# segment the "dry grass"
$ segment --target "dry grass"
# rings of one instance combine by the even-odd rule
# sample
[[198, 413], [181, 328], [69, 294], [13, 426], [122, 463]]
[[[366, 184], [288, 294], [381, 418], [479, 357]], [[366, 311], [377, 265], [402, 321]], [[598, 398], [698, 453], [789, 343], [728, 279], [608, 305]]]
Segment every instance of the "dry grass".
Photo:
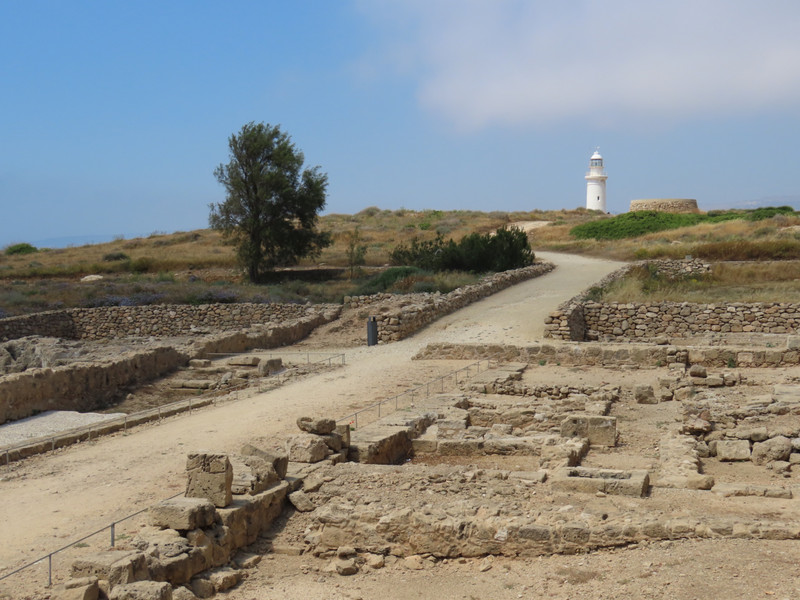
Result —
[[800, 261], [782, 261], [778, 262], [740, 263], [717, 263], [712, 266], [712, 274], [703, 278], [692, 278], [671, 282], [655, 277], [645, 269], [638, 269], [629, 276], [611, 285], [602, 295], [601, 300], [605, 302], [659, 302], [663, 301], [705, 303], [758, 302], [792, 302], [800, 298]]
[[[218, 298], [241, 301], [335, 301], [364, 285], [366, 276], [350, 281], [335, 272], [323, 281], [290, 280], [280, 284], [253, 286], [245, 281], [236, 261], [234, 246], [226, 244], [220, 233], [209, 229], [189, 232], [155, 233], [147, 237], [61, 249], [41, 250], [32, 254], [8, 256], [0, 253], [0, 313], [16, 314], [65, 306], [91, 306], [123, 298], [127, 301], [196, 302]], [[800, 218], [780, 216], [756, 223], [742, 220], [703, 224], [619, 241], [573, 240], [568, 233], [575, 225], [606, 216], [583, 210], [512, 212], [382, 210], [372, 206], [354, 215], [332, 214], [320, 218], [320, 228], [333, 233], [333, 244], [316, 259], [302, 261], [300, 267], [347, 267], [346, 234], [358, 228], [367, 250], [366, 269], [388, 264], [390, 252], [400, 243], [434, 238], [439, 233], [454, 240], [473, 232], [485, 233], [514, 222], [545, 221], [551, 224], [531, 230], [529, 236], [534, 250], [545, 249], [608, 257], [620, 260], [712, 254], [710, 260], [726, 259], [718, 253], [750, 253], [758, 257], [770, 255], [780, 243], [788, 246], [787, 257], [800, 250]], [[758, 268], [717, 265], [710, 280], [682, 282], [680, 286], [646, 285], [627, 280], [607, 292], [607, 299], [652, 301], [661, 299], [718, 302], [738, 300], [784, 300], [798, 294], [800, 274], [785, 262], [773, 268], [760, 263]], [[408, 279], [408, 290], [447, 289], [460, 283], [461, 274], [448, 277]], [[103, 282], [75, 285], [78, 278], [90, 274], [104, 274]], [[106, 260], [115, 254], [124, 254], [123, 260]]]
[[738, 249], [742, 253], [759, 255], [758, 247], [763, 245], [763, 254], [767, 256], [773, 251], [769, 245], [781, 242], [788, 243], [800, 241], [800, 218], [780, 215], [763, 221], [730, 220], [718, 223], [704, 223], [692, 226], [648, 234], [636, 238], [610, 241], [598, 240], [574, 240], [568, 232], [574, 224], [549, 226], [531, 232], [530, 239], [534, 249], [570, 252], [627, 261], [654, 258], [682, 258], [687, 255], [700, 256], [708, 255], [711, 260], [745, 260], [747, 256], [718, 256], [710, 253], [716, 252], [715, 244], [726, 243], [730, 245], [721, 247], [723, 252], [737, 252], [734, 242], [745, 242], [750, 247]]

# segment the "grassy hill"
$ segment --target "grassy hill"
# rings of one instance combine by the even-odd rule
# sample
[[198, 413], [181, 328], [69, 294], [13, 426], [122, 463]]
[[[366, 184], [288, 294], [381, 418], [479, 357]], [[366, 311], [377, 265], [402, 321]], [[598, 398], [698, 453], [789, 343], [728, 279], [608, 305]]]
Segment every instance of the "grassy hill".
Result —
[[[417, 240], [433, 240], [437, 234], [457, 240], [469, 233], [487, 233], [501, 226], [523, 222], [531, 225], [528, 235], [534, 250], [555, 250], [627, 260], [692, 255], [714, 261], [737, 260], [800, 260], [800, 217], [792, 211], [761, 211], [757, 221], [747, 211], [730, 211], [691, 221], [656, 214], [655, 222], [638, 219], [635, 227], [644, 227], [644, 233], [631, 230], [631, 217], [611, 217], [582, 209], [553, 211], [507, 212], [382, 210], [371, 206], [354, 215], [332, 214], [320, 218], [320, 228], [332, 232], [334, 242], [316, 261], [303, 261], [297, 268], [277, 274], [272, 283], [257, 285], [246, 282], [237, 264], [233, 246], [227, 245], [218, 232], [210, 230], [152, 234], [147, 237], [59, 249], [10, 247], [0, 254], [0, 316], [75, 306], [103, 306], [175, 302], [179, 303], [293, 301], [340, 301], [343, 296], [385, 290], [396, 292], [449, 290], [475, 279], [476, 274], [396, 271], [377, 279], [378, 272], [388, 265], [390, 252], [399, 244]], [[351, 280], [347, 271], [347, 234], [357, 228], [367, 249], [366, 264]], [[102, 275], [100, 281], [80, 282], [85, 275]], [[580, 231], [605, 231], [596, 239]], [[652, 231], [669, 221], [671, 227]], [[625, 227], [625, 237], [616, 233]]]

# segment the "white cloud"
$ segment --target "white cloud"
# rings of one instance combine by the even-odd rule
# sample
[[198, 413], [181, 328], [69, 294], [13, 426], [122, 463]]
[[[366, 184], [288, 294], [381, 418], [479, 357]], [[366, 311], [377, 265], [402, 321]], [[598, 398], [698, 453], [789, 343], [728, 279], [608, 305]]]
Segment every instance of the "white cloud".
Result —
[[495, 125], [545, 124], [576, 120], [607, 125], [658, 120], [676, 121], [701, 116], [726, 116], [773, 110], [794, 110], [800, 101], [800, 4], [794, 0], [673, 0], [659, 3], [639, 0], [578, 1], [496, 0], [362, 0], [360, 9], [374, 19], [382, 40], [376, 59], [416, 78], [420, 105], [466, 130]]

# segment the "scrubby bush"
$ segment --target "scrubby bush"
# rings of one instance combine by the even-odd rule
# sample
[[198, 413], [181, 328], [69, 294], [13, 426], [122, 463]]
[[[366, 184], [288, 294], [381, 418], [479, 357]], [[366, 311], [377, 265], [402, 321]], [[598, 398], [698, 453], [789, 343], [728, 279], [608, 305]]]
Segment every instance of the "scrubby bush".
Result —
[[141, 257], [134, 260], [130, 262], [130, 270], [135, 273], [144, 273], [153, 270], [155, 264], [155, 260], [149, 257]]
[[102, 260], [105, 262], [113, 262], [120, 261], [129, 260], [129, 256], [123, 252], [117, 251], [118, 252], [113, 252], [105, 254]]
[[36, 247], [28, 243], [16, 243], [18, 244], [9, 245], [5, 250], [5, 254], [10, 256], [13, 255], [21, 255], [33, 253], [37, 252], [38, 250]]
[[771, 218], [777, 215], [794, 215], [795, 213], [794, 209], [790, 206], [781, 206], [779, 207], [763, 207], [751, 210], [746, 213], [747, 220], [754, 221], [758, 221]]

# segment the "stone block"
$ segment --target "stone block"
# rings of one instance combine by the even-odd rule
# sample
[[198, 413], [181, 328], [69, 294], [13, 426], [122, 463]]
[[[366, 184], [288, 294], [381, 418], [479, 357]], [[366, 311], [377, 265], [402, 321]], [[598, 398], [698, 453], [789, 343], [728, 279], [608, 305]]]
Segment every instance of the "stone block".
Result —
[[262, 492], [281, 480], [271, 461], [258, 456], [248, 455], [240, 456], [234, 455], [230, 457], [234, 475], [232, 485], [232, 494], [247, 494], [254, 495]]
[[690, 377], [701, 378], [707, 378], [707, 370], [705, 366], [698, 364], [694, 364], [689, 367], [688, 374]]
[[777, 486], [773, 486], [757, 485], [745, 483], [716, 483], [711, 490], [711, 491], [724, 497], [743, 496], [753, 496], [786, 499], [791, 499], [793, 496], [791, 490]]
[[98, 600], [100, 591], [97, 577], [83, 577], [81, 578], [68, 580], [55, 594], [55, 600]]
[[207, 359], [190, 359], [188, 365], [192, 368], [206, 368], [211, 366], [211, 360]]
[[107, 580], [112, 586], [148, 579], [148, 570], [145, 555], [139, 552], [131, 551], [105, 551], [86, 556], [74, 561], [71, 568], [71, 574], [72, 578], [93, 577], [102, 580]]
[[351, 433], [350, 424], [342, 424], [340, 425], [336, 425], [334, 432], [339, 434], [342, 440], [342, 448], [349, 448], [350, 444]]
[[283, 367], [281, 358], [277, 358], [267, 359], [265, 358], [260, 360], [257, 371], [259, 376], [264, 377], [273, 375], [282, 371]]
[[615, 446], [617, 434], [616, 427], [616, 417], [593, 415], [572, 415], [563, 420], [561, 424], [561, 436], [569, 438], [579, 437], [588, 439], [591, 445], [604, 446]]
[[691, 398], [695, 395], [696, 391], [694, 386], [691, 385], [683, 387], [674, 390], [673, 396], [674, 400], [682, 402]]
[[172, 586], [166, 582], [141, 581], [133, 583], [120, 585], [114, 587], [109, 594], [109, 600], [173, 600]]
[[333, 419], [327, 418], [301, 417], [297, 419], [297, 425], [300, 430], [309, 433], [319, 435], [325, 435], [331, 433], [336, 427], [336, 423]]
[[656, 397], [652, 386], [648, 385], [637, 385], [634, 389], [634, 397], [636, 402], [640, 404], [654, 404], [658, 403], [658, 399]]
[[750, 460], [751, 451], [750, 444], [747, 440], [720, 440], [716, 442], [716, 452], [717, 458], [721, 461], [745, 461]]
[[300, 512], [308, 512], [312, 511], [316, 508], [310, 497], [304, 491], [300, 490], [292, 493], [288, 496], [289, 500], [296, 509]]
[[178, 587], [173, 589], [173, 600], [197, 600], [197, 596], [189, 589], [183, 586]]
[[555, 470], [550, 479], [552, 485], [554, 489], [587, 493], [603, 492], [607, 494], [643, 497], [649, 489], [649, 474], [643, 470], [636, 470], [628, 471], [579, 467], [566, 467]]
[[258, 366], [261, 360], [258, 356], [248, 355], [242, 355], [233, 357], [228, 360], [228, 364], [232, 366], [245, 366], [249, 367]]
[[787, 461], [792, 449], [791, 441], [787, 438], [783, 436], [779, 436], [767, 440], [763, 442], [755, 443], [752, 449], [751, 458], [752, 462], [758, 465], [764, 465], [770, 462], [777, 461]]
[[157, 527], [185, 531], [210, 526], [214, 522], [216, 515], [215, 506], [211, 501], [205, 498], [187, 497], [178, 497], [161, 501], [149, 508], [149, 519], [151, 524]]
[[196, 452], [188, 455], [186, 468], [188, 481], [185, 496], [197, 498], [207, 498], [217, 507], [225, 507], [232, 501], [232, 492], [233, 470], [227, 455], [204, 452]]
[[285, 478], [288, 468], [288, 455], [284, 453], [279, 453], [270, 451], [266, 451], [249, 444], [245, 444], [240, 451], [240, 454], [247, 456], [255, 456], [271, 463], [280, 479]]
[[288, 456], [290, 462], [314, 463], [322, 461], [331, 451], [321, 437], [308, 433], [303, 433], [289, 438], [286, 443], [286, 449]]
[[352, 461], [373, 464], [399, 464], [411, 455], [411, 440], [407, 428], [403, 427], [383, 426], [375, 424], [353, 432], [347, 457]]
[[211, 571], [208, 578], [212, 583], [216, 592], [223, 592], [237, 585], [242, 580], [243, 574], [241, 571], [225, 567]]
[[328, 434], [320, 436], [328, 447], [335, 452], [339, 452], [343, 447], [343, 442], [340, 434], [335, 431]]

